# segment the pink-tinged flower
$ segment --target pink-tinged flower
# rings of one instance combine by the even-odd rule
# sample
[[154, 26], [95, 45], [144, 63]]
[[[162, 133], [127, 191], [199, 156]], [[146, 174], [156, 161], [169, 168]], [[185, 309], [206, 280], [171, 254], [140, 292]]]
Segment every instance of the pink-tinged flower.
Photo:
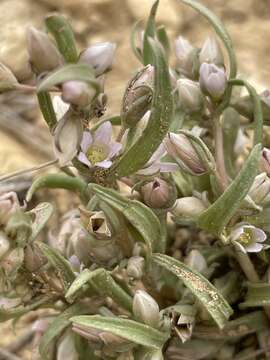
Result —
[[262, 155], [260, 161], [260, 167], [262, 171], [267, 173], [267, 175], [270, 175], [270, 149], [266, 148], [263, 148]]
[[161, 144], [149, 160], [145, 165], [143, 169], [139, 170], [137, 173], [138, 175], [149, 176], [154, 175], [160, 173], [173, 172], [179, 170], [179, 168], [177, 164], [169, 162], [162, 162], [160, 159], [166, 155], [166, 151], [165, 147], [163, 143], [161, 143]]
[[229, 238], [232, 243], [241, 251], [245, 253], [250, 252], [260, 252], [264, 247], [263, 243], [267, 238], [267, 236], [263, 230], [252, 225], [244, 223], [239, 223], [232, 231]]
[[84, 131], [82, 141], [80, 147], [81, 147], [81, 151], [78, 156], [78, 160], [90, 168], [95, 166], [105, 168], [109, 168], [112, 164], [111, 160], [114, 156], [118, 154], [122, 147], [121, 143], [113, 141], [112, 138], [112, 126], [110, 122], [106, 122], [100, 126], [93, 135], [88, 131]]
[[201, 88], [201, 89], [205, 94], [210, 96], [214, 99], [216, 100], [220, 100], [224, 93], [226, 89], [227, 83], [227, 79], [226, 74], [224, 69], [217, 66], [213, 64], [203, 63], [200, 67], [200, 76], [199, 81]]

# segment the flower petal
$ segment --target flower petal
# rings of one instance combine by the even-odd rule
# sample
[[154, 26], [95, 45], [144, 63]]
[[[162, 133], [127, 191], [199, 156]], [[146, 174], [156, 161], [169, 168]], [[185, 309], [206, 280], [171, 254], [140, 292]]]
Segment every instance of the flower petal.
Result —
[[263, 245], [258, 243], [254, 243], [250, 245], [251, 246], [246, 247], [246, 251], [249, 252], [259, 252], [263, 249]]
[[110, 145], [110, 151], [109, 158], [111, 158], [119, 153], [119, 152], [122, 148], [122, 144], [118, 142], [112, 142]]
[[86, 156], [83, 152], [80, 152], [78, 156], [77, 155], [78, 160], [89, 167], [92, 167], [92, 165]]
[[99, 162], [94, 165], [100, 167], [104, 168], [108, 168], [111, 167], [112, 163], [113, 162], [109, 160], [105, 160], [100, 162]]
[[136, 174], [143, 176], [150, 176], [158, 174], [160, 170], [160, 164], [158, 163], [153, 163], [153, 164], [149, 166], [139, 170]]
[[150, 165], [151, 164], [161, 159], [161, 157], [165, 155], [166, 151], [165, 146], [162, 142], [157, 149], [153, 154], [152, 156], [147, 163], [148, 164]]
[[110, 122], [108, 121], [107, 121], [101, 125], [96, 131], [94, 135], [94, 142], [96, 142], [109, 145], [108, 144], [110, 143], [112, 135], [112, 126]]
[[85, 153], [86, 153], [90, 145], [92, 144], [93, 140], [91, 133], [88, 131], [84, 131], [83, 133], [83, 137], [81, 143], [81, 150]]
[[161, 173], [168, 172], [174, 172], [179, 170], [179, 166], [177, 164], [168, 162], [160, 162], [160, 171]]
[[260, 242], [258, 243], [264, 242], [267, 238], [267, 236], [264, 231], [258, 228], [254, 228], [252, 231], [254, 236], [256, 240], [256, 242]]

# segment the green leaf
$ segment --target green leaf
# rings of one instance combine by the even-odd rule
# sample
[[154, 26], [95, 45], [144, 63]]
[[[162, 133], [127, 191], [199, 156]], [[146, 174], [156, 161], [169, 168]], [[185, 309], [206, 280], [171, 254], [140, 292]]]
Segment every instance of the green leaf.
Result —
[[45, 20], [46, 26], [48, 30], [54, 37], [57, 43], [58, 48], [67, 63], [76, 63], [78, 58], [77, 53], [76, 44], [72, 28], [68, 22], [64, 17], [60, 15], [55, 14], [47, 16]]
[[204, 306], [209, 313], [220, 328], [223, 328], [227, 322], [228, 318], [232, 315], [233, 311], [230, 306], [224, 298], [214, 286], [204, 277], [196, 271], [191, 269], [183, 263], [173, 258], [166, 255], [160, 254], [153, 254], [153, 262], [162, 267], [166, 269], [182, 280], [185, 285], [195, 296]]
[[234, 146], [237, 136], [240, 124], [240, 116], [233, 108], [229, 107], [224, 111], [223, 116], [223, 121], [224, 147], [224, 154], [227, 173], [233, 178], [235, 175], [235, 161], [236, 155], [234, 151]]
[[[196, 0], [179, 0], [183, 3], [191, 7], [197, 11], [201, 15], [206, 18], [213, 27], [223, 43], [228, 53], [229, 63], [229, 79], [235, 78], [237, 74], [237, 63], [235, 53], [233, 47], [232, 41], [226, 29], [220, 19], [210, 10], [205, 6]], [[228, 85], [226, 92], [225, 97], [220, 107], [222, 109], [226, 108], [229, 102], [231, 96], [232, 86]]]
[[43, 202], [45, 203], [40, 203], [40, 204], [30, 211], [30, 213], [34, 214], [35, 218], [32, 224], [32, 233], [30, 238], [29, 241], [30, 242], [34, 241], [44, 227], [51, 216], [54, 210], [53, 206], [49, 203]]
[[42, 337], [39, 348], [40, 353], [43, 359], [50, 359], [50, 356], [54, 342], [71, 323], [70, 318], [76, 315], [80, 314], [84, 314], [89, 312], [89, 303], [88, 306], [81, 303], [76, 303], [78, 304], [73, 305], [68, 308], [55, 318], [55, 319], [50, 325]]
[[154, 38], [156, 34], [156, 28], [155, 19], [159, 3], [159, 0], [156, 0], [152, 6], [145, 29], [143, 41], [143, 61], [144, 65], [152, 64], [153, 62], [152, 47], [149, 41], [150, 38]]
[[140, 31], [141, 20], [139, 20], [132, 26], [130, 38], [130, 42], [132, 50], [137, 59], [142, 63], [143, 63], [143, 60], [141, 50], [137, 47], [136, 42], [136, 37], [138, 36], [138, 32]]
[[167, 58], [169, 58], [170, 50], [170, 43], [169, 39], [165, 26], [161, 25], [163, 26], [158, 27], [157, 32], [157, 37], [160, 42], [161, 43], [163, 47]]
[[38, 245], [43, 253], [48, 259], [50, 264], [54, 267], [59, 274], [62, 279], [64, 284], [65, 290], [67, 290], [75, 278], [75, 275], [68, 261], [55, 249], [51, 247], [44, 243], [38, 243]]
[[33, 183], [27, 193], [26, 197], [26, 201], [29, 202], [32, 198], [36, 191], [45, 188], [53, 188], [51, 189], [59, 188], [68, 190], [79, 193], [82, 199], [86, 202], [88, 201], [87, 196], [87, 185], [84, 181], [79, 178], [72, 177], [64, 174], [49, 174], [47, 175], [43, 175], [37, 178]]
[[93, 271], [86, 269], [74, 280], [67, 292], [65, 296], [68, 301], [73, 301], [76, 296], [76, 293], [81, 289], [88, 283], [93, 288], [101, 295], [110, 297], [118, 304], [132, 313], [132, 299], [114, 280], [109, 273], [109, 272], [101, 268]]
[[233, 85], [239, 86], [243, 86], [248, 90], [251, 100], [252, 98], [253, 104], [253, 109], [254, 127], [255, 125], [254, 134], [254, 145], [259, 144], [257, 143], [262, 143], [263, 131], [263, 112], [262, 107], [261, 100], [254, 87], [250, 85], [247, 81], [239, 79], [234, 79], [229, 82]]
[[270, 284], [268, 283], [248, 283], [248, 290], [246, 295], [245, 300], [243, 303], [239, 304], [239, 308], [241, 309], [245, 309], [250, 307], [265, 306], [270, 305]]
[[99, 86], [95, 78], [93, 69], [89, 65], [85, 64], [68, 64], [50, 73], [41, 81], [37, 87], [37, 92], [39, 93], [43, 91], [49, 90], [56, 85], [58, 85], [64, 82], [73, 80], [85, 82], [91, 86], [98, 90]]
[[206, 210], [198, 217], [198, 225], [202, 228], [215, 234], [220, 234], [238, 209], [249, 190], [257, 173], [258, 162], [261, 152], [261, 145], [257, 144], [253, 149], [238, 175], [221, 196]]
[[48, 92], [42, 91], [44, 92], [39, 92], [37, 95], [38, 100], [40, 109], [45, 120], [48, 126], [51, 131], [53, 130], [57, 123], [57, 119], [56, 116], [52, 103], [50, 95]]
[[109, 176], [123, 177], [134, 173], [144, 166], [158, 147], [167, 133], [173, 117], [173, 100], [168, 67], [163, 50], [159, 44], [151, 39], [149, 39], [149, 43], [154, 60], [155, 71], [154, 90], [151, 111], [151, 115], [146, 127], [137, 141], [129, 148], [123, 154], [112, 166], [109, 171]]
[[151, 327], [137, 322], [132, 320], [125, 319], [114, 317], [105, 317], [97, 315], [92, 316], [76, 316], [71, 319], [72, 323], [80, 325], [87, 328], [88, 327], [110, 332], [111, 333], [118, 336], [131, 341], [137, 344], [146, 346], [152, 348], [161, 349], [163, 345], [168, 338], [168, 335], [157, 330]]
[[135, 200], [131, 200], [119, 194], [117, 191], [94, 184], [89, 184], [89, 190], [94, 193], [102, 200], [109, 205], [114, 209], [119, 211], [133, 226], [137, 230], [144, 240], [148, 248], [149, 253], [158, 246], [161, 234], [161, 226], [159, 221], [157, 217], [152, 210], [140, 202]]

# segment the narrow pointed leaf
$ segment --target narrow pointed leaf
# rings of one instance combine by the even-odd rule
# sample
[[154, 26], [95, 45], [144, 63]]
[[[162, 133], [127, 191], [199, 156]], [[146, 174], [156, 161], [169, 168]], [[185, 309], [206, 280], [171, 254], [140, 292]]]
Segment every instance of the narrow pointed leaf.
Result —
[[144, 31], [143, 48], [143, 61], [144, 65], [152, 64], [153, 62], [153, 58], [152, 53], [151, 44], [149, 44], [149, 38], [154, 38], [156, 34], [156, 28], [155, 19], [159, 3], [159, 0], [156, 0], [152, 6], [146, 26], [145, 33]]
[[215, 234], [220, 234], [238, 209], [249, 190], [257, 173], [258, 163], [261, 152], [261, 145], [257, 144], [253, 149], [238, 175], [222, 195], [206, 210], [202, 213], [198, 219], [198, 225], [202, 228]]
[[31, 213], [35, 216], [34, 220], [32, 224], [32, 232], [31, 236], [29, 240], [31, 242], [36, 239], [40, 232], [44, 227], [51, 216], [54, 210], [53, 206], [49, 203], [43, 202], [45, 203], [41, 203], [32, 210], [31, 209]]
[[129, 148], [123, 154], [115, 163], [111, 168], [109, 172], [109, 176], [120, 178], [134, 173], [144, 166], [158, 147], [167, 133], [173, 117], [173, 103], [172, 92], [168, 67], [163, 50], [159, 44], [150, 38], [149, 43], [151, 48], [155, 70], [154, 91], [151, 110], [151, 115], [146, 127], [137, 141]]
[[45, 22], [48, 30], [54, 37], [57, 43], [58, 48], [60, 52], [63, 56], [66, 62], [71, 63], [75, 63], [78, 58], [75, 39], [72, 28], [68, 22], [65, 17], [57, 14], [53, 14], [46, 17]]
[[72, 323], [80, 325], [86, 327], [98, 329], [109, 332], [115, 335], [119, 336], [123, 338], [131, 341], [137, 344], [156, 349], [161, 349], [163, 345], [168, 338], [168, 335], [157, 330], [151, 327], [137, 322], [132, 320], [118, 318], [116, 317], [105, 317], [97, 315], [92, 316], [78, 316], [71, 318]]
[[50, 359], [50, 355], [54, 342], [71, 323], [70, 318], [76, 315], [89, 313], [89, 306], [79, 303], [74, 305], [73, 305], [68, 308], [55, 318], [55, 319], [50, 325], [43, 336], [40, 343], [39, 350], [41, 355], [44, 360]]
[[85, 269], [75, 280], [71, 285], [67, 292], [65, 296], [68, 301], [72, 301], [76, 297], [76, 293], [81, 289], [88, 283], [94, 289], [101, 295], [110, 297], [118, 304], [129, 311], [132, 311], [132, 298], [117, 284], [109, 273], [104, 269], [99, 269], [92, 271]]
[[121, 195], [114, 190], [102, 187], [102, 186], [91, 184], [89, 186], [89, 190], [94, 192], [98, 197], [106, 203], [110, 205], [113, 209], [117, 210], [130, 222], [139, 233], [142, 237], [147, 245], [150, 252], [156, 247], [159, 242], [161, 234], [161, 226], [159, 221], [157, 217], [152, 210], [140, 202], [135, 200], [130, 200]]
[[131, 47], [133, 51], [134, 54], [138, 60], [142, 63], [143, 63], [143, 59], [142, 57], [141, 50], [137, 47], [136, 42], [136, 37], [138, 36], [138, 32], [140, 31], [141, 20], [138, 20], [133, 26], [131, 30], [130, 41]]
[[220, 328], [222, 328], [226, 325], [227, 321], [234, 311], [232, 309], [225, 299], [213, 285], [203, 276], [198, 272], [190, 268], [183, 263], [173, 258], [166, 255], [160, 254], [154, 254], [152, 258], [154, 263], [164, 268], [178, 277], [185, 285], [195, 296], [202, 304], [206, 309]]
[[38, 93], [48, 90], [55, 86], [67, 81], [75, 80], [85, 82], [91, 84], [97, 91], [98, 87], [98, 84], [95, 79], [93, 69], [89, 65], [85, 64], [68, 64], [48, 74], [40, 83], [37, 88]]
[[52, 266], [54, 267], [61, 277], [63, 281], [64, 285], [66, 291], [75, 279], [75, 275], [68, 261], [55, 249], [49, 246], [44, 243], [39, 243], [38, 245], [43, 253], [47, 258]]
[[[26, 201], [29, 202], [32, 198], [36, 191], [45, 188], [49, 188], [53, 189], [57, 188], [64, 189], [79, 193], [82, 199], [87, 197], [87, 184], [83, 180], [63, 174], [47, 174], [49, 175], [44, 175], [37, 178], [33, 183], [28, 192], [26, 197]], [[87, 199], [84, 200], [87, 201]]]

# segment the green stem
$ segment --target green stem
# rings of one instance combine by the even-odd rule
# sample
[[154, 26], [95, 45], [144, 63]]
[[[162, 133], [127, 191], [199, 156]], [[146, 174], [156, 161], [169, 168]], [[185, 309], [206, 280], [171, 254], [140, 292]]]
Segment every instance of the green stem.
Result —
[[260, 281], [260, 279], [256, 271], [254, 266], [249, 257], [249, 255], [237, 250], [235, 252], [238, 262], [247, 278], [250, 282], [255, 282], [255, 283]]

